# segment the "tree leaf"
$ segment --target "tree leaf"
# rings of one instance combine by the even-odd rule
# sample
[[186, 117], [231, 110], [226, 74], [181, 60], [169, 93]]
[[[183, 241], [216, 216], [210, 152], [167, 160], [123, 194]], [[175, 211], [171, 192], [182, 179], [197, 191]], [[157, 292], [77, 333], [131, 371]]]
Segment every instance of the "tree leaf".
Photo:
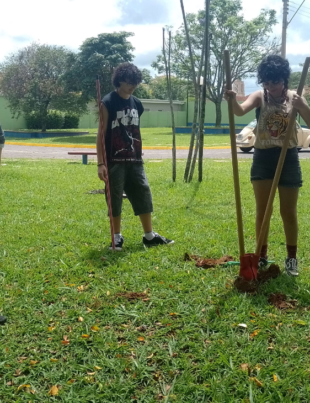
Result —
[[59, 391], [58, 387], [54, 385], [50, 390], [48, 394], [51, 396], [57, 396], [59, 392]]
[[99, 331], [99, 327], [96, 325], [95, 325], [91, 327], [91, 330], [94, 332], [98, 332]]

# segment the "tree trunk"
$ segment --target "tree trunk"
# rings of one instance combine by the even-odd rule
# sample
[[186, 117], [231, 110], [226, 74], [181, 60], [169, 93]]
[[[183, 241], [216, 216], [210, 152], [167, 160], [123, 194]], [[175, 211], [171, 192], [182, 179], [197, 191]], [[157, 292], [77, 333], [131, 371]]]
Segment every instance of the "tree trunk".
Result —
[[195, 65], [192, 51], [191, 44], [188, 27], [184, 7], [183, 0], [180, 0], [184, 24], [184, 26], [186, 33], [187, 41], [188, 45], [191, 64], [191, 72], [195, 93], [195, 98], [194, 115], [192, 125], [192, 130], [189, 151], [185, 171], [184, 175], [184, 179], [187, 183], [189, 174], [192, 158], [194, 143], [196, 134], [196, 130], [198, 110], [198, 101], [199, 97], [196, 78]]
[[221, 102], [217, 102], [215, 103], [216, 109], [216, 127], [221, 127], [222, 115], [221, 106]]
[[173, 104], [171, 86], [170, 62], [171, 46], [171, 33], [169, 30], [169, 45], [168, 62], [167, 62], [165, 42], [165, 28], [163, 28], [163, 53], [166, 73], [167, 83], [167, 89], [170, 107], [172, 124], [173, 137], [172, 141], [173, 145], [172, 150], [172, 178], [174, 183], [176, 180], [176, 154], [175, 133], [175, 122], [174, 117]]
[[204, 137], [204, 127], [205, 117], [206, 97], [207, 75], [209, 64], [210, 43], [209, 40], [209, 22], [210, 4], [210, 0], [205, 0], [205, 26], [204, 45], [205, 49], [204, 62], [204, 67], [203, 84], [201, 106], [200, 126], [199, 145], [199, 150], [198, 173], [198, 181], [202, 183], [203, 175], [203, 159]]

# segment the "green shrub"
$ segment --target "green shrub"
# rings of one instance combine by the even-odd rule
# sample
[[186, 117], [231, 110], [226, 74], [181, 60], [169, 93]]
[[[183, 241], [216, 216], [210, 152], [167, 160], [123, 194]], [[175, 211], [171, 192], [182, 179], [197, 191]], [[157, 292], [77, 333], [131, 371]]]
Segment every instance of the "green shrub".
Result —
[[47, 129], [62, 129], [64, 124], [64, 116], [61, 112], [57, 111], [50, 111], [48, 112], [47, 121]]
[[79, 116], [75, 114], [71, 114], [67, 113], [66, 115], [65, 113], [64, 120], [63, 129], [69, 129], [78, 128], [79, 124]]
[[[62, 112], [54, 110], [49, 110], [47, 117], [47, 124], [46, 129], [63, 129], [78, 128], [79, 122], [79, 118], [76, 114], [70, 113], [65, 114]], [[34, 129], [38, 130], [42, 129], [42, 124], [40, 116], [37, 112], [33, 112], [25, 116], [26, 124], [28, 129]]]

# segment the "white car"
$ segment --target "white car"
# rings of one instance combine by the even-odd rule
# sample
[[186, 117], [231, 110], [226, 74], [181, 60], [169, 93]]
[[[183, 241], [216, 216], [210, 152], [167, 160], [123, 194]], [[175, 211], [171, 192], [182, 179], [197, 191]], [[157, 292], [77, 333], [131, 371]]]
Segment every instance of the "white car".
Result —
[[[236, 135], [236, 143], [237, 147], [239, 147], [241, 151], [246, 152], [250, 152], [254, 148], [255, 136], [253, 132], [257, 124], [256, 119], [251, 122], [245, 127], [243, 129], [240, 133]], [[310, 129], [302, 128], [298, 122], [296, 122], [298, 145], [297, 147], [299, 152], [303, 148], [309, 148], [310, 142]]]

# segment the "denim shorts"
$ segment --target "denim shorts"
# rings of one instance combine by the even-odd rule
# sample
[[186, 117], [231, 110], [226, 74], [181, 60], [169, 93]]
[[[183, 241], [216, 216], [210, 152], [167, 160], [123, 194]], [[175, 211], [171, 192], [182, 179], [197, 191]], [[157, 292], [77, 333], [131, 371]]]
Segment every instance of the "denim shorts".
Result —
[[[251, 181], [262, 180], [273, 180], [275, 175], [276, 170], [281, 151], [281, 147], [273, 147], [275, 148], [263, 149], [259, 149], [255, 148], [254, 151], [253, 161], [251, 169]], [[288, 148], [279, 182], [279, 186], [291, 188], [298, 188], [302, 187], [302, 177], [297, 148], [293, 148], [289, 149]]]
[[117, 217], [122, 213], [123, 192], [125, 192], [132, 206], [135, 215], [139, 215], [153, 212], [152, 196], [147, 178], [144, 169], [143, 164], [141, 163], [123, 162], [125, 163], [112, 163], [108, 164], [108, 169], [110, 189], [112, 210], [113, 217]]

